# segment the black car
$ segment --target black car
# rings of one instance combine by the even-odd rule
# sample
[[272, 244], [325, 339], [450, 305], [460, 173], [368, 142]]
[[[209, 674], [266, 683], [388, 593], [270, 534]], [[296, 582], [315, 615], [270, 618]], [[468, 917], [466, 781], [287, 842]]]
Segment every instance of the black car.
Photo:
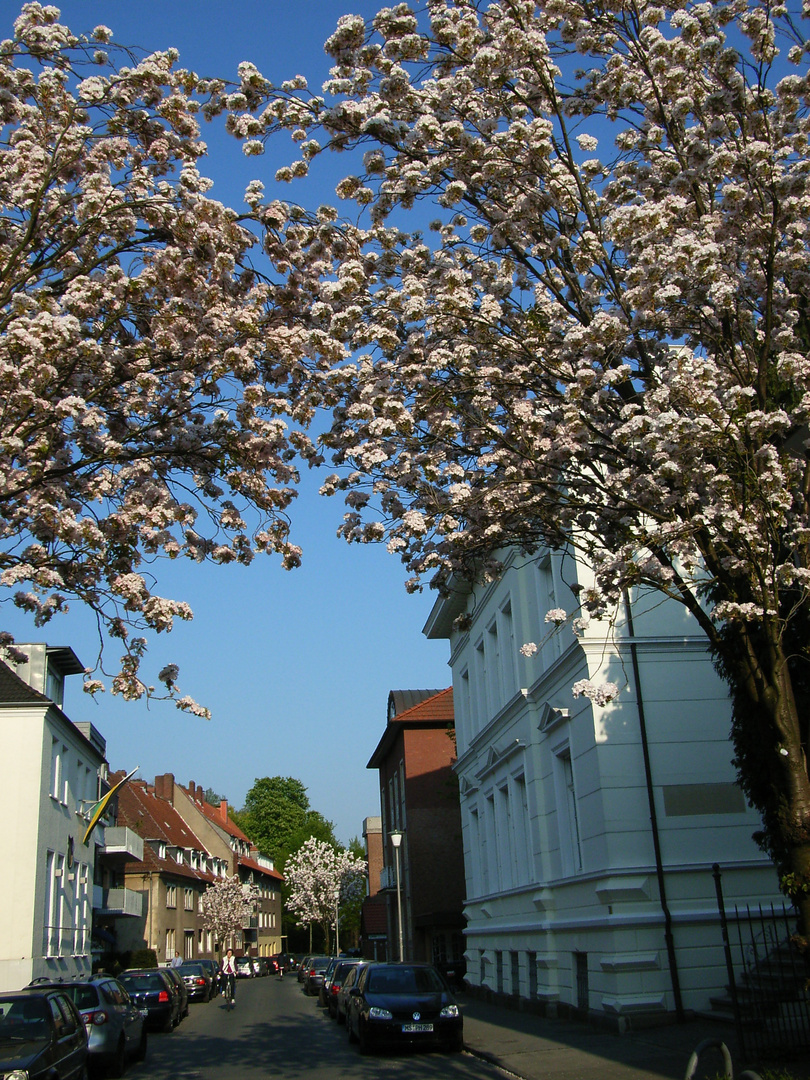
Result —
[[327, 956], [313, 956], [308, 959], [304, 980], [304, 993], [317, 996], [326, 971], [332, 958]]
[[349, 991], [346, 1023], [349, 1041], [359, 1041], [361, 1052], [388, 1046], [415, 1045], [439, 1045], [448, 1050], [460, 1051], [463, 1047], [463, 1019], [459, 1008], [446, 982], [435, 968], [426, 964], [400, 963], [375, 963], [364, 967], [357, 980], [357, 985]]
[[211, 979], [211, 996], [214, 997], [220, 992], [220, 968], [218, 962], [211, 958], [199, 958], [197, 962], [201, 964], [208, 972]]
[[[86, 1029], [88, 1045], [88, 1068], [92, 1074], [101, 1073], [112, 1080], [122, 1076], [128, 1060], [144, 1061], [147, 1053], [146, 1012], [137, 1006], [121, 983], [111, 976], [99, 974], [49, 985], [68, 994], [79, 1011]], [[43, 989], [43, 982], [39, 981], [35, 988]]]
[[323, 984], [322, 990], [325, 1000], [325, 1004], [331, 1017], [337, 1019], [337, 1000], [340, 989], [350, 970], [362, 962], [357, 959], [339, 959]]
[[186, 988], [189, 1002], [199, 1000], [207, 1003], [213, 995], [211, 973], [200, 961], [187, 961], [173, 969], [183, 978]]
[[87, 1036], [83, 1020], [70, 997], [60, 988], [38, 986], [17, 992], [0, 994], [0, 1075], [25, 1077], [29, 1080], [82, 1080], [86, 1075], [88, 1055]]
[[328, 987], [333, 973], [339, 961], [339, 957], [332, 957], [327, 967], [324, 972], [318, 991], [318, 1004], [325, 1008], [327, 1004], [327, 999]]
[[189, 1014], [189, 998], [187, 989], [184, 978], [177, 972], [180, 965], [169, 965], [162, 968], [173, 984], [180, 1001], [180, 1019], [186, 1018]]
[[180, 998], [172, 981], [167, 974], [166, 969], [140, 969], [126, 971], [120, 974], [119, 979], [136, 1004], [148, 1011], [148, 1027], [170, 1032], [180, 1021]]

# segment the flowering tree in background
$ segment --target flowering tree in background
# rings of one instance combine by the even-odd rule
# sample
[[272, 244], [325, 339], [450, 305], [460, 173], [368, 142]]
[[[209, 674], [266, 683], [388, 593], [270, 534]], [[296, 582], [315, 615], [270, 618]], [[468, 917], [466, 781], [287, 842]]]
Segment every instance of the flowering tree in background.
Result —
[[213, 933], [215, 940], [224, 952], [228, 939], [242, 933], [244, 928], [249, 926], [259, 894], [258, 888], [250, 884], [240, 882], [238, 875], [220, 880], [209, 886], [203, 894], [201, 900], [201, 920], [204, 927]]
[[366, 891], [366, 862], [350, 850], [338, 850], [329, 844], [313, 837], [307, 840], [287, 862], [285, 876], [288, 888], [287, 909], [298, 918], [300, 925], [319, 923], [323, 929], [326, 954], [330, 953], [330, 927], [335, 925], [336, 910], [342, 904], [351, 903]]
[[[322, 149], [349, 151], [354, 170], [336, 188], [355, 220], [340, 226], [336, 210], [320, 209], [295, 253], [297, 272], [317, 262], [323, 273], [319, 295], [302, 315], [310, 352], [329, 366], [334, 421], [324, 440], [342, 469], [323, 488], [345, 493], [349, 509], [341, 532], [349, 541], [386, 541], [412, 574], [410, 585], [450, 588], [456, 575], [498, 574], [498, 549], [572, 545], [594, 568], [597, 586], [572, 599], [572, 615], [606, 617], [632, 588], [652, 589], [683, 604], [703, 629], [734, 696], [734, 740], [742, 784], [765, 818], [767, 844], [810, 925], [810, 779], [808, 775], [810, 530], [808, 236], [808, 50], [797, 13], [753, 0], [632, 2], [430, 0], [419, 16], [404, 3], [382, 10], [370, 24], [346, 15], [326, 46], [335, 63], [325, 99], [310, 95], [301, 77], [276, 89], [247, 67], [242, 71], [250, 145], [287, 130], [301, 150], [275, 177], [282, 182], [305, 176]], [[433, 236], [418, 231], [430, 212]]]
[[[159, 595], [147, 567], [158, 555], [248, 564], [256, 552], [277, 552], [288, 569], [298, 564], [300, 551], [289, 542], [286, 509], [295, 491], [295, 450], [309, 445], [287, 429], [285, 421], [307, 420], [308, 404], [283, 404], [268, 387], [284, 383], [294, 366], [298, 335], [271, 280], [274, 263], [285, 255], [277, 234], [284, 212], [257, 205], [255, 185], [247, 190], [244, 216], [205, 195], [210, 185], [197, 169], [206, 147], [199, 137], [199, 119], [228, 109], [223, 83], [206, 82], [177, 66], [176, 52], [158, 52], [136, 61], [108, 45], [111, 32], [103, 25], [82, 39], [58, 23], [59, 10], [30, 2], [16, 21], [14, 38], [0, 45], [0, 582], [13, 602], [43, 624], [76, 597], [97, 613], [101, 632], [120, 640], [125, 651], [111, 689], [129, 699], [151, 692], [138, 675], [146, 641], [141, 632], [170, 631], [174, 620], [192, 618], [188, 604]], [[169, 663], [159, 677], [181, 707], [204, 712], [176, 691], [177, 668]], [[248, 261], [259, 232], [264, 237], [265, 274], [259, 275]], [[88, 691], [102, 689], [99, 679], [87, 679]]]

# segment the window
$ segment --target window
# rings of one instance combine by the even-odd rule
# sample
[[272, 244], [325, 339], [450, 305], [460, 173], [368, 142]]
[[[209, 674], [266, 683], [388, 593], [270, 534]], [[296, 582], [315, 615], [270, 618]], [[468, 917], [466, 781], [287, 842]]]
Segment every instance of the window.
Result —
[[459, 696], [455, 712], [455, 726], [457, 737], [459, 755], [464, 751], [471, 740], [474, 732], [473, 718], [471, 714], [471, 694], [469, 672], [466, 667], [459, 675]]
[[191, 911], [194, 909], [194, 892], [192, 888], [186, 887], [184, 890], [184, 910]]
[[501, 645], [500, 652], [502, 661], [503, 683], [504, 693], [506, 702], [516, 694], [518, 689], [516, 665], [517, 655], [517, 650], [512, 612], [511, 597], [501, 607], [499, 616], [501, 627]]
[[513, 951], [510, 955], [510, 977], [511, 981], [510, 990], [511, 994], [516, 997], [520, 995], [520, 975], [519, 952]]
[[167, 908], [176, 908], [176, 885], [166, 885], [166, 904]]
[[50, 795], [56, 799], [60, 798], [62, 779], [62, 767], [61, 744], [59, 739], [52, 738], [51, 761], [51, 772]]
[[587, 1012], [589, 1008], [589, 984], [588, 961], [587, 953], [575, 952], [574, 955], [577, 1005], [577, 1009]]
[[497, 814], [496, 825], [499, 881], [501, 889], [511, 889], [516, 884], [513, 840], [512, 817], [508, 784], [505, 783], [497, 789], [497, 801], [496, 810]]
[[530, 831], [527, 789], [524, 775], [513, 777], [512, 786], [512, 793], [514, 841], [515, 876], [515, 884], [526, 884], [533, 880], [532, 867], [533, 855], [529, 842]]
[[497, 620], [493, 620], [487, 628], [485, 643], [486, 665], [489, 680], [487, 689], [490, 715], [494, 716], [504, 704], [501, 676], [501, 659]]
[[562, 649], [562, 639], [559, 631], [552, 632], [553, 625], [545, 622], [545, 615], [551, 610], [559, 606], [557, 602], [557, 589], [553, 562], [550, 556], [546, 557], [538, 563], [537, 572], [538, 636], [537, 641], [547, 639], [542, 649], [542, 661], [545, 668], [549, 667], [560, 654]]
[[183, 957], [187, 960], [193, 959], [194, 953], [194, 930], [184, 930], [184, 946]]
[[174, 928], [168, 928], [166, 931], [166, 938], [165, 957], [167, 961], [173, 959], [176, 951], [176, 933]]
[[536, 952], [530, 951], [527, 955], [529, 983], [529, 998], [534, 1001], [538, 995], [537, 964], [537, 956]]
[[576, 790], [570, 748], [567, 744], [555, 752], [555, 789], [559, 830], [560, 853], [563, 873], [574, 873], [582, 870], [581, 834]]

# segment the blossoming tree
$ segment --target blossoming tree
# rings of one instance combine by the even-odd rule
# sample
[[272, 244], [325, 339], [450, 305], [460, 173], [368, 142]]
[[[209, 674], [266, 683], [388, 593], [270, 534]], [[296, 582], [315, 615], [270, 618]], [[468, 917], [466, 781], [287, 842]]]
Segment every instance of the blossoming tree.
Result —
[[341, 904], [351, 903], [365, 892], [366, 862], [350, 850], [338, 850], [329, 844], [313, 837], [306, 841], [288, 861], [285, 870], [285, 877], [288, 890], [287, 909], [298, 918], [300, 925], [319, 923], [323, 929], [326, 953], [330, 953], [330, 928], [335, 925], [335, 919]]
[[223, 952], [226, 947], [226, 942], [242, 932], [244, 928], [249, 926], [259, 894], [258, 888], [248, 883], [241, 883], [237, 874], [229, 878], [217, 881], [206, 889], [201, 898], [201, 920], [204, 927], [213, 933], [215, 941], [220, 945]]
[[[296, 485], [295, 451], [309, 445], [288, 429], [285, 421], [307, 420], [305, 399], [285, 404], [271, 391], [293, 374], [299, 335], [271, 278], [285, 248], [278, 235], [286, 211], [257, 204], [258, 183], [247, 190], [243, 216], [206, 195], [210, 185], [197, 168], [206, 148], [200, 138], [199, 119], [228, 109], [223, 83], [205, 82], [177, 65], [176, 52], [158, 52], [138, 60], [107, 45], [111, 32], [103, 26], [81, 39], [58, 22], [58, 9], [29, 2], [15, 24], [15, 37], [0, 44], [0, 582], [9, 598], [42, 625], [75, 597], [94, 609], [102, 629], [122, 643], [124, 654], [111, 689], [131, 699], [150, 692], [138, 675], [148, 632], [170, 631], [174, 620], [192, 618], [188, 604], [159, 595], [149, 567], [158, 555], [248, 564], [256, 552], [277, 552], [288, 569], [298, 564], [300, 551], [289, 542], [286, 513]], [[176, 692], [177, 668], [167, 664], [160, 677], [182, 708], [198, 708]], [[254, 271], [249, 256], [261, 235], [265, 273]], [[90, 678], [85, 688], [98, 691], [102, 682]]]
[[[346, 15], [326, 46], [335, 62], [325, 99], [311, 96], [300, 78], [276, 90], [245, 69], [246, 89], [262, 100], [250, 144], [288, 130], [301, 149], [276, 179], [304, 177], [325, 148], [351, 152], [354, 171], [337, 186], [354, 220], [340, 227], [334, 209], [313, 216], [305, 247], [323, 269], [323, 282], [306, 320], [310, 346], [330, 365], [334, 423], [324, 439], [342, 468], [323, 488], [343, 492], [350, 507], [341, 532], [351, 541], [386, 541], [410, 570], [412, 589], [426, 579], [449, 589], [455, 575], [497, 573], [498, 548], [574, 545], [594, 567], [597, 586], [572, 601], [575, 615], [605, 617], [631, 588], [652, 589], [683, 604], [703, 629], [733, 692], [735, 749], [744, 787], [765, 817], [767, 841], [810, 926], [809, 646], [810, 330], [808, 303], [808, 52], [798, 12], [752, 0], [629, 2], [429, 0], [421, 16], [404, 4], [382, 10], [370, 25]], [[418, 231], [433, 213], [433, 237]]]

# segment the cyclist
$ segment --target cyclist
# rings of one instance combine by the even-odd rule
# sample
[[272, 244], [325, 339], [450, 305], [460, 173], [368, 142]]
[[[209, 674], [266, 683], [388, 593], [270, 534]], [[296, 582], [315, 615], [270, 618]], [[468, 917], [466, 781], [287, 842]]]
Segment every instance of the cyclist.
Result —
[[222, 962], [221, 974], [224, 982], [224, 989], [226, 1000], [229, 1006], [235, 1006], [236, 966], [233, 950], [229, 948]]

